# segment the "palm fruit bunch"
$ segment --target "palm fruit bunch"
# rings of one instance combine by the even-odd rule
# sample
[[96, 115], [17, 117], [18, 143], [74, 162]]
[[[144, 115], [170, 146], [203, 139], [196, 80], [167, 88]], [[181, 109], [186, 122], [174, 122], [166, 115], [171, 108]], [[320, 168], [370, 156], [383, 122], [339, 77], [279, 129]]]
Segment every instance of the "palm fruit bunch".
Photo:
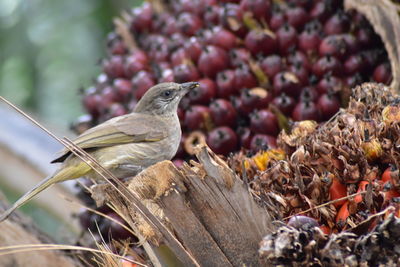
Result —
[[[182, 101], [178, 112], [182, 127], [183, 139], [174, 161], [178, 166], [191, 157], [191, 146], [197, 142], [205, 142], [217, 153], [225, 156], [242, 149], [254, 155], [258, 151], [277, 147], [276, 136], [292, 121], [313, 120], [319, 123], [327, 120], [346, 104], [351, 87], [366, 81], [373, 81], [389, 84], [392, 78], [388, 57], [381, 40], [367, 20], [360, 14], [354, 11], [344, 11], [342, 0], [290, 0], [286, 1], [270, 0], [153, 0], [122, 14], [121, 18], [115, 19], [115, 30], [107, 37], [107, 57], [101, 61], [102, 72], [95, 80], [94, 85], [82, 91], [82, 103], [87, 112], [74, 123], [73, 128], [78, 134], [95, 125], [113, 117], [131, 112], [138, 101], [151, 86], [161, 82], [179, 82], [198, 81], [201, 85], [192, 91]], [[130, 236], [128, 232], [90, 212], [82, 212], [79, 216], [82, 226], [96, 231], [98, 224], [103, 235], [110, 241], [112, 236], [123, 238]], [[272, 150], [255, 159], [261, 171], [270, 159], [275, 160], [286, 157], [285, 153], [278, 149]], [[94, 205], [87, 191], [82, 191], [80, 195], [90, 207]], [[117, 214], [103, 206], [100, 210], [118, 220], [123, 221]]]
[[195, 89], [182, 101], [179, 111], [186, 148], [182, 147], [177, 154], [177, 164], [190, 156], [190, 143], [198, 141], [200, 131], [208, 144], [216, 153], [224, 155], [245, 148], [255, 152], [262, 148], [276, 146], [276, 137], [282, 127], [282, 115], [293, 121], [308, 120], [325, 121], [338, 111], [349, 89], [364, 81], [375, 81], [388, 84], [392, 77], [387, 55], [380, 39], [366, 19], [357, 12], [344, 12], [342, 0], [294, 0], [282, 1], [260, 0], [223, 1], [213, 0], [171, 0], [167, 1], [149, 1], [127, 13], [117, 20], [115, 32], [109, 34], [107, 47], [108, 57], [101, 62], [103, 71], [93, 86], [83, 92], [83, 105], [88, 114], [80, 118], [76, 127], [78, 132], [112, 117], [129, 113], [149, 87], [161, 82], [175, 82], [200, 81], [200, 87]]
[[[243, 177], [247, 177], [253, 193], [274, 217], [287, 224], [264, 239], [263, 250], [272, 265], [283, 264], [287, 260], [300, 263], [313, 253], [322, 253], [315, 259], [326, 257], [335, 262], [334, 257], [339, 255], [337, 265], [322, 264], [310, 266], [343, 266], [345, 258], [352, 256], [360, 265], [363, 259], [368, 261], [367, 266], [375, 266], [374, 260], [378, 260], [382, 263], [383, 257], [375, 258], [377, 250], [385, 251], [388, 260], [395, 260], [396, 265], [400, 256], [399, 251], [394, 252], [400, 230], [400, 180], [399, 167], [400, 157], [398, 151], [400, 136], [400, 97], [392, 92], [389, 87], [374, 83], [365, 83], [360, 86], [355, 87], [348, 107], [343, 109], [328, 122], [319, 125], [312, 121], [297, 122], [289, 133], [282, 131], [277, 140], [279, 149], [259, 152], [251, 157], [242, 152], [236, 154], [229, 159], [230, 166]], [[331, 255], [321, 252], [334, 242], [342, 242], [338, 245], [346, 250], [339, 252], [330, 251]], [[355, 245], [368, 237], [371, 238], [369, 245], [374, 246], [373, 250], [365, 251]], [[388, 224], [387, 220], [392, 220], [393, 226], [391, 233], [379, 230], [382, 226]], [[293, 258], [282, 258], [282, 251], [292, 251]], [[319, 244], [316, 240], [322, 236], [325, 241]], [[361, 256], [372, 257], [366, 259]]]

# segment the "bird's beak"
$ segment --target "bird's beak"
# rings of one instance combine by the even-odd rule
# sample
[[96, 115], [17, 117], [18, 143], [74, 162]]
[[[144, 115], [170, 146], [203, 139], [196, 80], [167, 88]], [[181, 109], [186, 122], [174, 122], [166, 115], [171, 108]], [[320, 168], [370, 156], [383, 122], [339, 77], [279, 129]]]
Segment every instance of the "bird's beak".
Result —
[[184, 83], [180, 84], [181, 93], [184, 95], [185, 94], [190, 90], [194, 88], [199, 86], [199, 83], [197, 82], [186, 82], [188, 83]]

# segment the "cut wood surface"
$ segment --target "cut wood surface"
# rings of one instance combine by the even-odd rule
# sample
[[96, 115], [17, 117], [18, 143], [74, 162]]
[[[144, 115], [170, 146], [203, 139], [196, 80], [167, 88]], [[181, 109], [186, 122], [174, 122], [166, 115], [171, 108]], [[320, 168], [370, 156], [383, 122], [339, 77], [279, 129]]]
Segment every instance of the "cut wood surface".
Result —
[[[193, 166], [185, 165], [180, 171], [169, 161], [163, 161], [147, 169], [128, 182], [128, 189], [141, 199], [142, 203], [172, 232], [195, 261], [186, 261], [180, 256], [180, 252], [170, 247], [174, 254], [181, 260], [184, 265], [219, 266], [253, 266], [258, 265], [258, 251], [260, 239], [275, 229], [267, 212], [256, 204], [246, 186], [232, 171], [223, 160], [210, 151], [207, 146], [198, 148], [196, 155], [200, 163], [192, 162]], [[94, 190], [94, 198], [108, 200], [127, 216], [128, 223], [146, 239], [154, 250], [160, 244], [168, 244], [161, 232], [141, 217], [129, 203], [118, 193], [110, 187], [102, 186], [101, 190]], [[153, 254], [157, 255], [157, 251], [153, 250]]]

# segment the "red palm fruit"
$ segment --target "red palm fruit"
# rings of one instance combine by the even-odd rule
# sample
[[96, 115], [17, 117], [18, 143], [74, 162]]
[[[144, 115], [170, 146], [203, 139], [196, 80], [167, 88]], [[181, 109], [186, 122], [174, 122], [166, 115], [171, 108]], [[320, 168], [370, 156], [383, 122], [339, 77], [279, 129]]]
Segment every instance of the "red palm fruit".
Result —
[[162, 70], [160, 76], [159, 74], [158, 81], [159, 83], [166, 82], [174, 82], [175, 80], [175, 78], [174, 73], [172, 69], [167, 68]]
[[316, 1], [310, 12], [310, 14], [311, 18], [316, 19], [317, 19], [322, 22], [326, 21], [332, 14], [332, 13], [334, 10], [334, 9], [331, 3], [333, 1], [318, 1], [317, 3]]
[[246, 27], [244, 25], [242, 22], [243, 11], [238, 4], [232, 3], [227, 3], [220, 9], [219, 22], [223, 27], [235, 33], [238, 37], [242, 38], [246, 35], [247, 31]]
[[258, 82], [256, 78], [251, 71], [248, 65], [247, 64], [243, 64], [236, 68], [235, 71], [235, 88], [239, 90], [243, 88], [252, 88], [257, 86]]
[[299, 6], [291, 6], [287, 9], [286, 9], [285, 13], [287, 20], [288, 23], [298, 30], [301, 30], [304, 26], [310, 19], [309, 15], [303, 7]]
[[124, 115], [128, 113], [128, 111], [122, 104], [118, 103], [113, 103], [108, 107], [107, 112], [107, 117], [110, 118], [111, 118]]
[[217, 126], [226, 126], [233, 127], [236, 125], [237, 117], [237, 113], [231, 102], [225, 99], [216, 99], [216, 100], [210, 103], [210, 113], [213, 123]]
[[264, 73], [271, 79], [278, 73], [282, 71], [284, 69], [284, 65], [282, 59], [279, 55], [271, 55], [262, 59], [259, 64]]
[[293, 98], [289, 96], [284, 93], [281, 94], [273, 99], [272, 102], [282, 113], [286, 115], [290, 115], [292, 112], [296, 104], [294, 98]]
[[128, 51], [128, 50], [125, 44], [120, 36], [113, 32], [111, 33], [109, 33], [107, 37], [107, 47], [110, 54], [115, 55], [123, 55], [127, 53]]
[[196, 37], [193, 36], [189, 38], [189, 40], [184, 43], [184, 48], [187, 54], [194, 63], [198, 63], [197, 62], [202, 52], [202, 45], [200, 40]]
[[300, 64], [294, 64], [289, 67], [289, 72], [293, 73], [298, 79], [301, 85], [304, 86], [305, 86], [309, 84], [309, 71], [304, 67]]
[[[336, 177], [332, 179], [332, 182], [329, 189], [330, 200], [332, 201], [346, 196], [347, 194], [347, 189], [345, 185], [343, 184], [342, 184]], [[337, 208], [341, 207], [347, 200], [346, 199], [333, 203], [333, 205]]]
[[347, 50], [348, 55], [350, 55], [358, 52], [360, 48], [359, 42], [355, 37], [354, 35], [350, 33], [348, 33], [339, 35], [344, 40], [346, 44]]
[[290, 72], [285, 71], [279, 73], [274, 76], [273, 83], [274, 92], [278, 95], [282, 93], [286, 93], [286, 94], [294, 97], [298, 97], [300, 93], [301, 89], [301, 85], [299, 80], [294, 74]]
[[263, 109], [250, 114], [250, 129], [254, 132], [260, 134], [265, 134], [275, 136], [278, 134], [279, 130], [278, 122], [276, 117], [275, 114], [268, 110], [264, 109]]
[[313, 72], [316, 76], [321, 77], [325, 74], [330, 73], [335, 76], [339, 76], [342, 74], [343, 70], [343, 66], [341, 62], [336, 58], [332, 56], [328, 55], [321, 58], [315, 63], [313, 64], [312, 69]]
[[178, 29], [179, 27], [180, 32], [188, 36], [192, 36], [194, 35], [202, 28], [203, 24], [202, 20], [196, 15], [192, 13], [184, 12], [178, 16], [177, 25]]
[[388, 85], [392, 80], [393, 78], [390, 65], [389, 63], [382, 63], [376, 67], [373, 73], [373, 78], [376, 82], [386, 84]]
[[357, 54], [353, 55], [352, 55], [347, 58], [343, 65], [344, 67], [344, 71], [347, 75], [351, 75], [357, 73], [362, 72], [366, 69], [364, 67], [366, 63], [361, 55]]
[[251, 59], [251, 55], [247, 49], [243, 48], [236, 48], [229, 51], [229, 54], [231, 65], [235, 67], [238, 67], [243, 64], [248, 64], [250, 59]]
[[315, 103], [308, 100], [303, 100], [305, 101], [300, 101], [295, 107], [292, 113], [292, 119], [296, 121], [309, 120], [319, 121], [320, 120], [320, 116], [319, 111]]
[[113, 81], [113, 86], [116, 90], [117, 93], [120, 97], [124, 102], [130, 99], [131, 96], [133, 91], [132, 83], [130, 80], [119, 78], [118, 78]]
[[131, 31], [137, 33], [143, 32], [147, 32], [151, 31], [152, 27], [153, 18], [154, 12], [151, 3], [147, 2], [145, 2], [142, 6], [134, 8], [132, 11], [132, 20], [130, 28]]
[[297, 32], [295, 28], [289, 24], [285, 24], [279, 28], [276, 33], [276, 37], [278, 42], [279, 49], [282, 55], [283, 54], [287, 54], [287, 53], [295, 48], [297, 44], [298, 39]]
[[267, 0], [241, 0], [240, 3], [240, 7], [243, 12], [250, 12], [257, 20], [261, 21], [263, 20], [268, 21], [268, 20], [270, 13], [271, 1]]
[[277, 146], [276, 142], [276, 138], [272, 136], [263, 134], [257, 134], [252, 137], [250, 145], [250, 149], [254, 152], [256, 152], [262, 150], [275, 149]]
[[136, 60], [136, 58], [129, 55], [129, 56], [126, 57], [126, 60], [124, 68], [125, 68], [125, 74], [124, 76], [128, 78], [132, 78], [137, 72], [144, 70], [149, 70], [149, 66], [146, 64], [138, 60]]
[[321, 117], [323, 120], [327, 120], [330, 118], [339, 111], [340, 107], [340, 101], [337, 96], [328, 92], [329, 93], [323, 94], [319, 97], [319, 98], [317, 102], [317, 106], [320, 111]]
[[172, 53], [170, 57], [170, 60], [173, 66], [176, 66], [184, 63], [190, 59], [189, 55], [187, 54], [185, 49], [182, 47], [181, 47], [172, 52]]
[[354, 74], [349, 76], [345, 78], [344, 79], [343, 81], [344, 85], [350, 88], [352, 88], [356, 86], [357, 85], [361, 84], [363, 81], [363, 79], [360, 73], [356, 73]]
[[207, 26], [208, 25], [217, 25], [219, 21], [219, 16], [221, 11], [219, 10], [222, 8], [216, 5], [210, 5], [206, 7], [203, 17], [203, 19]]
[[225, 69], [229, 66], [229, 57], [226, 51], [221, 48], [214, 46], [209, 45], [205, 47], [202, 52], [198, 61], [198, 68], [202, 74], [208, 77], [213, 78], [215, 77], [217, 73]]
[[208, 78], [204, 78], [197, 81], [199, 82], [199, 86], [189, 91], [188, 96], [190, 100], [191, 104], [202, 104], [204, 105], [209, 103], [211, 99], [215, 98], [217, 94], [217, 87], [216, 83], [212, 80]]
[[272, 11], [272, 13], [269, 22], [269, 26], [271, 30], [275, 31], [281, 27], [286, 21], [286, 18], [284, 12], [283, 12], [278, 8], [274, 8]]
[[300, 6], [306, 9], [310, 9], [313, 5], [315, 1], [311, 0], [288, 0], [287, 2], [291, 5]]
[[266, 108], [271, 101], [272, 99], [272, 95], [264, 89], [260, 88], [254, 88], [250, 90], [246, 89], [241, 91], [240, 98], [241, 102], [241, 106], [240, 108], [247, 114], [251, 113], [254, 109], [261, 109]]
[[268, 55], [273, 53], [277, 50], [278, 46], [276, 38], [272, 35], [261, 29], [257, 28], [252, 30], [246, 35], [244, 42], [246, 47], [253, 55], [261, 54], [266, 55]]
[[119, 95], [115, 89], [111, 86], [107, 86], [103, 88], [100, 95], [101, 95], [102, 100], [101, 102], [101, 106], [108, 108], [112, 103], [119, 102], [122, 100], [121, 96]]
[[231, 128], [224, 126], [213, 129], [210, 133], [209, 131], [207, 138], [207, 143], [208, 145], [211, 149], [213, 151], [217, 154], [227, 155], [237, 149], [238, 141], [237, 135], [236, 134]]
[[205, 129], [207, 121], [210, 116], [210, 110], [208, 107], [199, 105], [193, 105], [187, 110], [186, 111], [184, 120], [184, 124], [190, 131], [202, 129]]
[[385, 184], [385, 183], [390, 182], [393, 184], [393, 177], [398, 176], [397, 167], [394, 165], [389, 166], [391, 167], [386, 168], [381, 177], [381, 181]]
[[341, 79], [332, 75], [328, 74], [329, 75], [325, 75], [318, 83], [316, 88], [317, 88], [319, 94], [325, 94], [329, 92], [329, 91], [338, 92], [343, 88], [343, 83]]
[[247, 127], [239, 127], [236, 132], [239, 136], [240, 144], [241, 147], [248, 149], [250, 149], [251, 140], [253, 136], [251, 130]]
[[306, 53], [309, 53], [314, 51], [318, 49], [321, 42], [321, 32], [317, 29], [316, 28], [311, 26], [312, 25], [313, 24], [307, 24], [310, 25], [310, 26], [306, 26], [302, 33], [299, 35], [298, 40], [298, 45], [300, 50]]
[[85, 93], [82, 102], [85, 109], [93, 118], [97, 118], [100, 114], [100, 110], [99, 110], [101, 99], [101, 97], [97, 92], [95, 87], [90, 87]]
[[237, 90], [235, 86], [235, 71], [233, 70], [226, 70], [219, 73], [218, 74], [216, 78], [217, 88], [217, 95], [221, 98], [227, 98], [236, 93]]
[[168, 44], [166, 43], [163, 43], [155, 45], [155, 48], [149, 51], [149, 55], [153, 62], [163, 62], [168, 61], [170, 53]]
[[218, 46], [227, 50], [228, 51], [233, 48], [237, 46], [238, 42], [237, 37], [231, 32], [219, 26], [216, 26], [212, 28], [212, 37], [209, 44], [213, 45]]
[[287, 57], [287, 63], [291, 64], [292, 65], [299, 64], [305, 68], [310, 70], [311, 69], [311, 65], [307, 55], [302, 52], [298, 50], [294, 50], [296, 51], [292, 51]]
[[191, 63], [186, 63], [188, 64], [182, 64], [175, 66], [173, 70], [174, 74], [174, 80], [178, 83], [182, 83], [186, 82], [197, 81], [200, 77], [200, 75], [196, 67]]
[[307, 86], [307, 87], [302, 88], [299, 99], [301, 100], [299, 101], [309, 101], [314, 102], [318, 99], [319, 95], [315, 87], [311, 86]]
[[132, 81], [132, 85], [136, 99], [139, 100], [149, 88], [155, 85], [155, 80], [152, 73], [145, 71], [140, 71], [133, 77]]
[[339, 10], [326, 21], [324, 25], [324, 31], [326, 35], [340, 34], [343, 33], [348, 32], [350, 28], [350, 20], [348, 16], [344, 11], [339, 9]]
[[117, 77], [124, 78], [125, 76], [125, 66], [124, 57], [117, 55], [115, 55], [106, 60], [103, 61], [103, 70], [109, 77], [114, 78], [119, 78]]
[[358, 29], [355, 34], [356, 38], [358, 41], [361, 47], [366, 48], [372, 47], [375, 43], [377, 40], [376, 36], [372, 28], [370, 27], [363, 27], [359, 29]]
[[328, 55], [333, 56], [339, 59], [343, 59], [347, 53], [347, 45], [345, 41], [341, 36], [337, 35], [329, 35], [322, 40], [319, 47], [319, 55], [324, 56]]

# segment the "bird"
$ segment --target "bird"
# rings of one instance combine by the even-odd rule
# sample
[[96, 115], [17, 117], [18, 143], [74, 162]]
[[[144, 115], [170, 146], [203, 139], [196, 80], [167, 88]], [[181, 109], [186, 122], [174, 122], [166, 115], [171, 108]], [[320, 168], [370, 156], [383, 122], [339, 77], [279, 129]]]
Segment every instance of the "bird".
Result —
[[[177, 112], [180, 101], [189, 90], [199, 86], [197, 82], [180, 83], [160, 83], [150, 88], [139, 101], [131, 113], [110, 119], [84, 132], [75, 139], [73, 143], [88, 153], [115, 176], [121, 179], [134, 176], [146, 168], [158, 162], [165, 160], [171, 160], [177, 152], [181, 138], [181, 127]], [[40, 182], [33, 188], [21, 197], [8, 209], [0, 217], [0, 223], [8, 218], [14, 211], [44, 190], [56, 183], [79, 178], [83, 176], [97, 180], [102, 178], [92, 168], [76, 156], [65, 147], [51, 163], [62, 163], [55, 172]]]

